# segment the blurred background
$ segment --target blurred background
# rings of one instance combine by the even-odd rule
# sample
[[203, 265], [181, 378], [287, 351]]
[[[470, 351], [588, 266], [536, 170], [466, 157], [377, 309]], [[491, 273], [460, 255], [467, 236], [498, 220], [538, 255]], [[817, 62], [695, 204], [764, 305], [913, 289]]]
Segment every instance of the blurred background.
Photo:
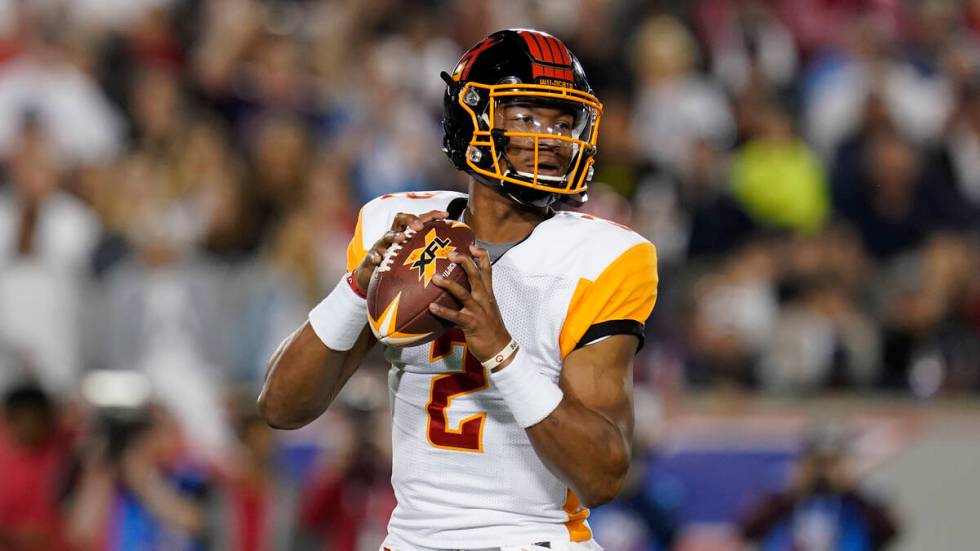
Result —
[[337, 405], [313, 425], [288, 434], [271, 431], [255, 416], [254, 403], [270, 353], [340, 277], [359, 205], [380, 193], [466, 187], [440, 151], [442, 80], [463, 50], [500, 27], [532, 27], [556, 34], [578, 55], [605, 106], [596, 176], [585, 210], [631, 226], [658, 245], [660, 294], [635, 371], [637, 420], [634, 468], [620, 500], [592, 511], [593, 529], [609, 551], [768, 549], [975, 549], [980, 537], [980, 224], [980, 2], [973, 0], [527, 0], [0, 0], [0, 505], [0, 550], [377, 550], [392, 506], [385, 366], [377, 356], [356, 374]]

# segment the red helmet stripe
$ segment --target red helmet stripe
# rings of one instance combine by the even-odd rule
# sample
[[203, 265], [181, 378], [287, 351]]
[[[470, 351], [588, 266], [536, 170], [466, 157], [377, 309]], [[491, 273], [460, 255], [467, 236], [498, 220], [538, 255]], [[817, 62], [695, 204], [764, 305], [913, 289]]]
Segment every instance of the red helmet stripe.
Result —
[[571, 56], [569, 51], [567, 47], [564, 43], [556, 38], [555, 40], [562, 56], [563, 64], [571, 65]]
[[542, 56], [540, 60], [545, 62], [554, 63], [555, 61], [553, 53], [543, 36], [538, 33], [531, 33], [538, 42], [540, 47]]
[[552, 52], [553, 57], [556, 61], [556, 63], [567, 64], [561, 52], [561, 48], [557, 39], [553, 37], [546, 37], [546, 39]]
[[536, 40], [531, 36], [531, 33], [523, 31], [518, 34], [520, 34], [527, 44], [531, 54], [535, 60], [542, 60], [541, 51], [538, 45]]
[[532, 72], [534, 79], [542, 76], [574, 82], [574, 74], [570, 69], [558, 68], [551, 65], [571, 65], [571, 58], [569, 52], [562, 42], [556, 38], [533, 31], [520, 31], [520, 35], [525, 41], [532, 56], [537, 63], [532, 63]]
[[532, 77], [537, 78], [542, 76], [554, 78], [560, 78], [560, 70], [550, 66], [536, 63], [532, 65]]

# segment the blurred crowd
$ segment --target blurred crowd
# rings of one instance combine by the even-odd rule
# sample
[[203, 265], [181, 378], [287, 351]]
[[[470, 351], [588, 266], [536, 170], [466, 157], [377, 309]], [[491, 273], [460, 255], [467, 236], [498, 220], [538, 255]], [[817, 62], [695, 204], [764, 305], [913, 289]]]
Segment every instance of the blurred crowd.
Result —
[[668, 395], [715, 387], [793, 396], [844, 390], [894, 392], [922, 397], [980, 390], [980, 1], [912, 0], [526, 0], [0, 0], [0, 387], [7, 395], [0, 435], [0, 472], [23, 473], [0, 481], [0, 549], [285, 549], [284, 540], [311, 548], [360, 549], [375, 545], [390, 509], [382, 369], [365, 369], [342, 406], [305, 432], [276, 436], [255, 419], [253, 405], [269, 355], [344, 272], [345, 251], [360, 204], [385, 192], [466, 187], [440, 151], [442, 91], [438, 71], [451, 69], [463, 50], [500, 27], [534, 27], [560, 36], [579, 57], [604, 105], [597, 169], [586, 211], [630, 225], [658, 245], [661, 292], [636, 369], [638, 392]]

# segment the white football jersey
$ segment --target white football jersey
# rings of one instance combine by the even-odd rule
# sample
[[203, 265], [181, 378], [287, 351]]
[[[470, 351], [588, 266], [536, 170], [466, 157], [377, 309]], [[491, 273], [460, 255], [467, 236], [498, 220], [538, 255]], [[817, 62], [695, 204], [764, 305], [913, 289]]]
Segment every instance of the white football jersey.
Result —
[[[419, 548], [465, 549], [527, 544], [544, 541], [584, 542], [592, 538], [585, 509], [571, 490], [540, 461], [525, 431], [516, 422], [479, 361], [468, 355], [461, 330], [453, 330], [435, 341], [417, 347], [386, 347], [393, 430], [393, 486], [397, 499], [385, 545], [394, 549]], [[623, 226], [580, 213], [560, 212], [538, 225], [528, 237], [505, 253], [493, 266], [493, 288], [506, 328], [540, 371], [557, 383], [565, 357], [578, 347], [612, 334], [642, 334], [642, 326], [655, 304], [657, 280], [655, 249], [649, 241]], [[398, 212], [419, 214], [432, 210], [446, 210], [450, 202], [467, 196], [453, 192], [387, 194], [363, 206], [348, 253], [348, 270], [359, 265], [369, 248], [386, 232]]]

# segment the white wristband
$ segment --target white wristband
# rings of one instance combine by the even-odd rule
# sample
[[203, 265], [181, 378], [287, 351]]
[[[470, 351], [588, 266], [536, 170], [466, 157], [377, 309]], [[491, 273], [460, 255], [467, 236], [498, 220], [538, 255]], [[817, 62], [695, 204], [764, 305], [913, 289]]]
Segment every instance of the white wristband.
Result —
[[563, 392], [557, 384], [539, 372], [526, 353], [517, 352], [512, 361], [504, 368], [495, 373], [490, 374], [491, 379], [520, 426], [525, 429], [540, 422], [556, 409], [563, 398]]
[[490, 359], [481, 363], [487, 370], [492, 372], [495, 368], [507, 361], [519, 348], [519, 347], [516, 341], [512, 339], [504, 348]]
[[341, 352], [351, 350], [367, 323], [367, 301], [355, 293], [344, 276], [330, 294], [311, 310], [308, 317], [311, 327], [323, 343], [330, 349]]

